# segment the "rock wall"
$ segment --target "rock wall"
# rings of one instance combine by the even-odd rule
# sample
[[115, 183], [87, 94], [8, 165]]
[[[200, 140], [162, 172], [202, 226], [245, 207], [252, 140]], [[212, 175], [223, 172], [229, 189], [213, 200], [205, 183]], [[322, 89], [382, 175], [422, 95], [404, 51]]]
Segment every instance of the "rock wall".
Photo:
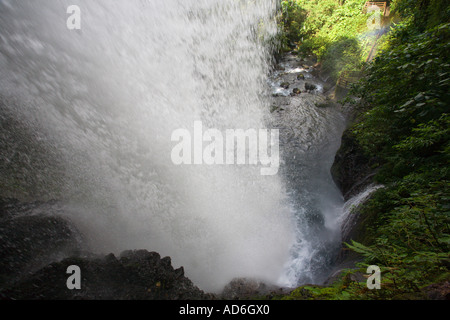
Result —
[[349, 199], [360, 192], [372, 182], [372, 179], [376, 172], [371, 166], [375, 159], [370, 159], [364, 155], [361, 148], [352, 134], [350, 129], [348, 129], [343, 133], [341, 146], [336, 155], [335, 160], [332, 166], [331, 171], [334, 180], [344, 196], [345, 201]]
[[343, 134], [340, 148], [335, 156], [335, 160], [332, 166], [331, 171], [334, 181], [340, 189], [346, 202], [346, 207], [343, 211], [348, 211], [342, 220], [341, 229], [342, 240], [341, 241], [341, 247], [335, 263], [336, 265], [330, 277], [325, 284], [330, 284], [340, 273], [344, 269], [349, 268], [353, 268], [357, 262], [361, 260], [361, 256], [354, 252], [348, 249], [345, 243], [349, 243], [353, 240], [360, 242], [365, 238], [367, 218], [361, 215], [361, 209], [370, 198], [372, 192], [378, 187], [373, 184], [373, 178], [377, 171], [371, 167], [376, 159], [371, 159], [365, 156], [361, 148], [352, 134], [350, 129], [346, 129]]
[[[143, 250], [125, 251], [118, 258], [112, 254], [101, 257], [74, 257], [65, 259], [59, 262], [55, 262], [45, 267], [16, 283], [12, 287], [2, 290], [0, 294], [3, 299], [48, 300], [70, 300], [74, 299], [89, 300], [187, 300], [212, 299], [214, 295], [206, 294], [195, 286], [189, 279], [185, 277], [183, 268], [173, 269], [170, 257], [161, 258], [158, 253]], [[77, 265], [81, 271], [81, 289], [68, 289], [66, 283], [70, 274], [65, 273], [70, 265]]]

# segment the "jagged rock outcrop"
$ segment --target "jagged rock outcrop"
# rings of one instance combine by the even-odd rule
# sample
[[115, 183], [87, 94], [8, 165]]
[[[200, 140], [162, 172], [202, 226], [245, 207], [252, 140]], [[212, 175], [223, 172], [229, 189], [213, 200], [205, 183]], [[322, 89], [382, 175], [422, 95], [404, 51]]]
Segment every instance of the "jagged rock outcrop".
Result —
[[361, 148], [357, 143], [350, 130], [348, 129], [343, 133], [340, 150], [336, 153], [334, 162], [332, 166], [331, 171], [334, 180], [344, 196], [344, 199], [347, 200], [361, 191], [372, 182], [375, 171], [371, 166], [375, 159], [370, 159], [365, 156]]
[[307, 82], [305, 84], [305, 90], [309, 91], [313, 91], [317, 89], [317, 86], [314, 84]]
[[55, 201], [43, 202], [24, 203], [11, 199], [0, 199], [0, 288], [16, 281], [22, 277], [43, 267], [49, 263], [77, 253], [83, 249], [83, 238], [80, 232], [68, 221], [58, 215], [58, 207]]
[[[170, 300], [183, 299], [213, 299], [213, 295], [204, 293], [185, 277], [183, 267], [173, 269], [170, 257], [161, 258], [158, 253], [144, 250], [124, 251], [118, 258], [113, 254], [101, 256], [90, 253], [82, 235], [70, 221], [64, 218], [63, 210], [56, 201], [25, 203], [10, 199], [0, 199], [0, 299], [36, 299], [45, 300], [94, 299], [123, 300], [166, 299]], [[73, 264], [81, 269], [81, 289], [68, 289], [66, 281], [71, 276], [67, 272], [67, 268]]]
[[[336, 184], [340, 189], [344, 197], [347, 206], [346, 210], [350, 210], [341, 222], [341, 228], [342, 242], [340, 250], [335, 263], [335, 267], [326, 283], [329, 284], [333, 282], [344, 269], [353, 268], [356, 262], [361, 261], [361, 255], [347, 249], [346, 243], [351, 243], [352, 240], [361, 241], [365, 238], [366, 229], [365, 222], [366, 217], [362, 217], [360, 213], [361, 207], [370, 198], [371, 194], [376, 188], [372, 185], [374, 176], [376, 172], [372, 167], [372, 163], [377, 159], [371, 159], [365, 156], [361, 148], [352, 134], [350, 129], [346, 129], [343, 134], [340, 147], [335, 156], [335, 159], [331, 169], [332, 176]], [[352, 205], [350, 199], [356, 199], [356, 207]]]
[[[161, 258], [158, 253], [144, 250], [135, 251], [125, 251], [118, 257], [112, 254], [102, 257], [96, 257], [92, 256], [67, 258], [59, 262], [55, 262], [43, 268], [8, 288], [0, 292], [1, 297], [5, 299], [33, 299], [70, 300], [74, 299], [93, 300], [149, 300], [210, 299], [214, 297], [210, 294], [206, 294], [185, 277], [183, 268], [173, 269], [170, 257]], [[70, 274], [65, 273], [70, 265], [77, 265], [81, 271], [81, 289], [68, 289], [66, 282]]]

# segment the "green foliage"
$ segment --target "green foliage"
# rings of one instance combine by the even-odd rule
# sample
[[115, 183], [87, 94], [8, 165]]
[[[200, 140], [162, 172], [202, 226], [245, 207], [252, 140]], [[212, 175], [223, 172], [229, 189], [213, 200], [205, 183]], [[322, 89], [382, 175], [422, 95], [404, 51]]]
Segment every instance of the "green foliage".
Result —
[[366, 29], [366, 14], [363, 13], [362, 8], [365, 1], [347, 1], [340, 5], [340, 2], [335, 0], [315, 1], [311, 1], [299, 0], [299, 2], [308, 12], [308, 16], [304, 23], [304, 27], [301, 31], [301, 36], [306, 40], [302, 44], [302, 50], [311, 52], [321, 58], [327, 53], [328, 47], [343, 39], [354, 39]]
[[362, 11], [365, 1], [361, 0], [349, 0], [345, 1], [331, 0], [314, 1], [310, 0], [291, 0], [282, 2], [283, 12], [282, 27], [287, 42], [296, 44], [298, 51], [304, 54], [314, 54], [323, 65], [323, 70], [329, 73], [332, 78], [336, 80], [342, 70], [360, 70], [362, 64], [367, 56], [369, 45], [374, 42], [371, 36], [362, 34], [367, 30], [367, 14]]
[[299, 5], [298, 1], [292, 0], [286, 1], [281, 1], [281, 5], [282, 17], [280, 23], [285, 38], [285, 45], [289, 46], [301, 40], [301, 29], [304, 22], [306, 18], [306, 11]]
[[[348, 247], [363, 256], [365, 265], [374, 264], [385, 267], [386, 272], [383, 276], [383, 285], [389, 289], [377, 298], [393, 297], [409, 293], [419, 293], [421, 288], [441, 278], [446, 279], [450, 278], [448, 267], [450, 260], [449, 202], [450, 198], [449, 181], [440, 181], [428, 182], [429, 178], [419, 174], [414, 174], [407, 177], [398, 183], [378, 191], [378, 197], [374, 197], [364, 209], [363, 214], [376, 213], [378, 217], [375, 225], [371, 226], [372, 241], [370, 245], [364, 245], [354, 241]], [[366, 298], [374, 298], [373, 293], [366, 292]]]
[[[450, 135], [450, 115], [445, 113], [438, 119], [430, 121], [426, 123], [420, 123], [417, 127], [412, 129], [412, 134], [395, 146], [392, 147], [398, 151], [411, 153], [412, 156], [414, 153], [423, 154], [430, 154], [434, 150], [441, 153], [449, 154], [450, 142], [449, 144], [448, 138]], [[440, 150], [439, 145], [443, 145], [444, 149]]]
[[376, 157], [379, 162], [379, 171], [375, 178], [379, 182], [384, 184], [385, 188], [379, 189], [362, 210], [362, 215], [372, 217], [373, 224], [367, 227], [367, 236], [363, 243], [354, 242], [347, 247], [363, 255], [365, 264], [376, 264], [385, 267], [384, 283], [388, 290], [362, 293], [367, 298], [392, 298], [421, 293], [423, 287], [436, 281], [450, 278], [448, 267], [450, 263], [450, 187], [449, 165], [450, 149], [450, 120], [449, 116], [450, 94], [450, 73], [449, 54], [450, 26], [441, 15], [432, 14], [431, 2], [400, 0], [394, 2], [394, 8], [403, 18], [384, 39], [382, 51], [366, 69], [365, 76], [351, 93], [358, 98], [354, 104], [360, 116], [352, 128], [353, 133], [369, 157]]
[[297, 288], [288, 296], [283, 299], [286, 300], [331, 300], [329, 299], [338, 300], [344, 300], [350, 296], [346, 291], [342, 296], [340, 293], [339, 288], [335, 287], [329, 287], [307, 286], [303, 286], [298, 288]]
[[[364, 257], [359, 270], [363, 274], [367, 265], [375, 264], [382, 268], [382, 290], [368, 290], [364, 282], [358, 282], [352, 275], [357, 270], [347, 270], [331, 287], [303, 286], [293, 291], [286, 299], [376, 299], [425, 298], [424, 287], [438, 281], [449, 280], [450, 252], [450, 94], [450, 2], [443, 0], [394, 0], [390, 11], [401, 18], [380, 41], [378, 54], [373, 62], [365, 65], [363, 78], [351, 91], [357, 118], [351, 130], [361, 148], [377, 167], [375, 181], [383, 184], [384, 188], [378, 189], [360, 211], [365, 230], [358, 240], [347, 244], [348, 248]], [[317, 55], [325, 68], [336, 77], [342, 69], [359, 70], [362, 62], [367, 55], [367, 44], [364, 35], [367, 16], [361, 10], [365, 1], [298, 0], [296, 5], [306, 11], [306, 17], [302, 15], [303, 26], [296, 35], [299, 40], [299, 50]]]
[[336, 41], [329, 44], [324, 48], [324, 52], [321, 59], [322, 63], [322, 70], [329, 73], [333, 80], [337, 80], [341, 71], [343, 70], [352, 71], [357, 71], [361, 69], [363, 61], [361, 43], [355, 38], [349, 38], [341, 37]]
[[403, 18], [410, 18], [414, 19], [414, 24], [418, 30], [422, 32], [428, 28], [432, 28], [443, 22], [448, 22], [450, 15], [450, 8], [448, 4], [448, 0], [392, 0], [392, 11], [399, 14]]
[[385, 161], [384, 172], [384, 177], [379, 176], [380, 180], [384, 182], [401, 177], [422, 166], [429, 167], [430, 156], [440, 167], [448, 161], [449, 139], [448, 130], [449, 118], [447, 112], [450, 99], [450, 77], [449, 48], [450, 24], [443, 24], [430, 31], [410, 37], [409, 42], [399, 45], [396, 41], [396, 45], [383, 51], [366, 70], [367, 75], [352, 93], [362, 98], [356, 106], [361, 112], [359, 122], [353, 127], [353, 131], [361, 145], [369, 155], [376, 155]]

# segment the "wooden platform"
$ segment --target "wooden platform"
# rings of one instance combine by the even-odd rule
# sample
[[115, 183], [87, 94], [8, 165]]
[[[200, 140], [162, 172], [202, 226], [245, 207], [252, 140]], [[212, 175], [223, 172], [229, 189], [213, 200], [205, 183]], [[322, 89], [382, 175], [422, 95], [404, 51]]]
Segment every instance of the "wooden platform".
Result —
[[369, 2], [369, 1], [365, 3], [364, 8], [363, 10], [367, 11], [367, 8], [373, 6], [377, 6], [380, 10], [380, 11], [383, 15], [384, 16], [388, 16], [390, 11], [388, 7], [386, 2]]
[[342, 87], [340, 88], [350, 89], [351, 85], [355, 83], [359, 80], [361, 76], [361, 72], [359, 71], [345, 71], [341, 72], [340, 76], [337, 82], [337, 86]]

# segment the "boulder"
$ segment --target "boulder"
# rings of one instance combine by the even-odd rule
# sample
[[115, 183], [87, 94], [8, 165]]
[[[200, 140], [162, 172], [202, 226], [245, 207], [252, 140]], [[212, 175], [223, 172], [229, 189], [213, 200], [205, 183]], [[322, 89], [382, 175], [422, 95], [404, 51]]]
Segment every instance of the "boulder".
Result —
[[[37, 300], [118, 300], [181, 300], [214, 299], [213, 295], [205, 293], [194, 285], [189, 279], [185, 277], [183, 268], [173, 269], [170, 257], [161, 258], [158, 253], [145, 250], [124, 251], [119, 257], [111, 254], [105, 256], [75, 257], [65, 259], [59, 262], [55, 262], [43, 268], [8, 288], [0, 291], [0, 296], [4, 299]], [[81, 279], [81, 289], [71, 290], [67, 288], [67, 279], [70, 275], [66, 274], [67, 268], [72, 265], [80, 267]]]
[[[97, 300], [106, 299], [110, 300], [177, 299], [213, 299], [213, 295], [204, 293], [185, 277], [183, 267], [173, 269], [170, 257], [161, 258], [158, 253], [145, 250], [124, 251], [118, 258], [114, 254], [102, 255], [90, 253], [82, 235], [72, 223], [64, 217], [64, 208], [55, 201], [26, 203], [10, 199], [0, 199], [0, 299], [13, 300], [66, 300], [70, 299]], [[71, 290], [67, 288], [67, 267], [77, 265], [81, 271], [81, 290]]]
[[365, 156], [363, 151], [352, 134], [351, 130], [347, 129], [343, 134], [340, 147], [336, 154], [331, 170], [333, 179], [341, 191], [344, 196], [344, 199], [347, 200], [360, 192], [368, 186], [372, 181], [375, 171], [372, 167], [372, 163], [376, 162], [376, 158], [370, 159]]
[[221, 295], [221, 299], [229, 299], [233, 300], [242, 299], [248, 299], [261, 297], [270, 298], [277, 295], [286, 294], [290, 291], [290, 288], [286, 288], [280, 287], [273, 285], [267, 284], [261, 281], [255, 279], [245, 278], [234, 278], [230, 283], [226, 285]]
[[313, 91], [313, 90], [317, 89], [317, 86], [311, 83], [306, 82], [305, 85], [305, 89], [309, 91]]
[[0, 288], [19, 279], [23, 276], [35, 271], [56, 260], [64, 258], [81, 251], [85, 246], [82, 235], [73, 224], [58, 215], [58, 205], [55, 201], [44, 202], [22, 203], [13, 199], [0, 199]]
[[284, 83], [283, 81], [280, 85], [280, 87], [285, 88], [283, 89], [288, 89], [290, 85], [290, 83], [285, 81]]

